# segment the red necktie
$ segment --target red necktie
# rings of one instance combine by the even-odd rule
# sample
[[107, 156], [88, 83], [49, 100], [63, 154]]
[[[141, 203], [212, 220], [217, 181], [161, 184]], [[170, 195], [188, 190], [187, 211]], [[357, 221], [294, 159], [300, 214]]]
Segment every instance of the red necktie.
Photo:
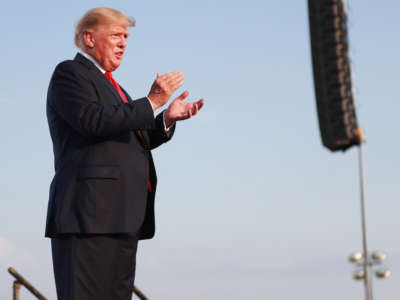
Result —
[[121, 97], [123, 101], [123, 102], [127, 103], [128, 101], [125, 95], [119, 85], [112, 76], [111, 72], [105, 72], [105, 75], [111, 83], [114, 86], [118, 93]]
[[[104, 74], [111, 83], [115, 88], [122, 99], [126, 104], [128, 101], [125, 95], [117, 82], [116, 82], [111, 73], [111, 72], [106, 71], [105, 74]], [[149, 192], [152, 192], [152, 187], [149, 179], [148, 182], [148, 186]], [[143, 135], [140, 129], [138, 132], [139, 136], [143, 139]]]

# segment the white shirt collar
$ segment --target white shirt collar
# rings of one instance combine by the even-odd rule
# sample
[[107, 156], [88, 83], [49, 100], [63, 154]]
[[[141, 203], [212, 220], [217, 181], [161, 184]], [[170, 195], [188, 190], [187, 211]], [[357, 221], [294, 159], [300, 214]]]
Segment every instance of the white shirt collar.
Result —
[[82, 51], [79, 51], [79, 53], [89, 60], [104, 74], [105, 74], [106, 70], [103, 69], [101, 65], [97, 62], [95, 58], [94, 58], [90, 55], [89, 54]]

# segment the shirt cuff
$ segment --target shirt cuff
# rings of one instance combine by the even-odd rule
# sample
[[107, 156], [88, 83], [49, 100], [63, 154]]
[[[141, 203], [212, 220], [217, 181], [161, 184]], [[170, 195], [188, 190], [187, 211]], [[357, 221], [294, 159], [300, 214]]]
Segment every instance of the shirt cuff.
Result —
[[[146, 98], [151, 106], [153, 111], [154, 118], [156, 118], [156, 117], [153, 105], [152, 104], [152, 103], [148, 97], [146, 97]], [[164, 124], [165, 126], [165, 121]]]
[[165, 110], [163, 113], [163, 119], [164, 131], [168, 134], [173, 126], [174, 124], [174, 123], [169, 127], [168, 128], [166, 127], [165, 118]]
[[[168, 128], [166, 127], [165, 118], [165, 110], [163, 113], [163, 119], [164, 131], [168, 134], [173, 126], [175, 124], [173, 124], [169, 127]], [[155, 119], [156, 117], [156, 116], [153, 105], [152, 104], [152, 103], [148, 97], [146, 97], [153, 110], [153, 114]]]

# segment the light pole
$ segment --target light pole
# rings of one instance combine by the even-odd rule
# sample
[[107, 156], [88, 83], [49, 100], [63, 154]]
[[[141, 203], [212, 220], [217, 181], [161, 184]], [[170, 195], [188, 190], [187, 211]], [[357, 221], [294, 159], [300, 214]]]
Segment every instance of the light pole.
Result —
[[[357, 280], [361, 280], [365, 281], [367, 276], [369, 275], [369, 294], [372, 300], [372, 277], [371, 275], [373, 270], [372, 267], [379, 266], [374, 273], [377, 278], [382, 279], [389, 277], [391, 275], [391, 271], [386, 267], [381, 264], [387, 259], [387, 253], [382, 251], [377, 251], [365, 257], [363, 252], [355, 252], [349, 256], [349, 261], [357, 266], [357, 270], [353, 274], [353, 279]], [[367, 270], [367, 272], [364, 271]]]

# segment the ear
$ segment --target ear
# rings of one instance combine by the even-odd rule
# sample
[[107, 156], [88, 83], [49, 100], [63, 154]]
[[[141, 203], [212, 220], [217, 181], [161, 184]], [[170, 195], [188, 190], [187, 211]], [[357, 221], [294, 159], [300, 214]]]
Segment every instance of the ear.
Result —
[[83, 40], [85, 45], [89, 48], [94, 48], [95, 44], [95, 40], [93, 34], [93, 32], [85, 31], [83, 34]]

